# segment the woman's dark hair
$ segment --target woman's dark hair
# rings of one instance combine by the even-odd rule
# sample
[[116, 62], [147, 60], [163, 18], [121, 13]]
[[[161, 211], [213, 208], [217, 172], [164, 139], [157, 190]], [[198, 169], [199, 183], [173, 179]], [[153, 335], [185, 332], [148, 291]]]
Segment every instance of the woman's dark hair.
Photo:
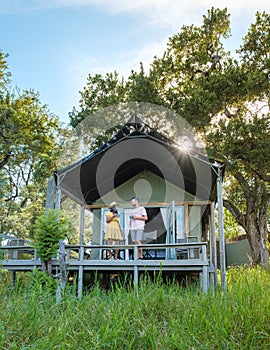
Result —
[[110, 212], [118, 214], [117, 213], [119, 212], [116, 210], [116, 206], [114, 206], [110, 208]]

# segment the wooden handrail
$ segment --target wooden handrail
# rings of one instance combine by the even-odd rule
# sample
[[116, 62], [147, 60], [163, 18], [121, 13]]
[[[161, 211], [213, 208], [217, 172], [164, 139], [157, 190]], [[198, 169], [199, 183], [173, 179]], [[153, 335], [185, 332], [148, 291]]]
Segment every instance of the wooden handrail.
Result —
[[153, 244], [143, 244], [137, 245], [133, 244], [121, 245], [98, 245], [100, 244], [92, 245], [79, 245], [81, 244], [73, 245], [68, 244], [64, 246], [67, 249], [75, 249], [79, 250], [82, 247], [86, 249], [103, 249], [110, 248], [117, 249], [115, 248], [124, 249], [122, 248], [129, 249], [134, 249], [134, 247], [138, 246], [141, 248], [153, 248], [158, 249], [175, 248], [179, 248], [183, 247], [187, 248], [189, 247], [193, 248], [196, 247], [207, 246], [207, 242], [188, 242], [190, 243], [184, 242], [186, 243], [173, 243], [169, 244], [165, 243]]
[[[204, 205], [208, 205], [212, 203], [213, 202], [208, 200], [206, 201], [187, 201], [175, 202], [175, 205], [193, 205], [197, 206]], [[168, 202], [152, 202], [150, 203], [140, 203], [141, 206], [148, 207], [154, 207], [156, 206], [161, 207], [165, 207], [170, 205], [172, 203]], [[92, 205], [85, 205], [85, 208], [88, 209], [97, 209], [106, 208], [109, 206], [105, 204], [94, 204]], [[123, 203], [123, 206], [121, 203], [120, 207], [124, 206], [125, 207], [127, 208], [132, 207], [127, 203]]]
[[0, 250], [5, 250], [14, 249], [12, 250], [16, 249], [18, 250], [31, 249], [36, 249], [32, 246], [0, 246]]

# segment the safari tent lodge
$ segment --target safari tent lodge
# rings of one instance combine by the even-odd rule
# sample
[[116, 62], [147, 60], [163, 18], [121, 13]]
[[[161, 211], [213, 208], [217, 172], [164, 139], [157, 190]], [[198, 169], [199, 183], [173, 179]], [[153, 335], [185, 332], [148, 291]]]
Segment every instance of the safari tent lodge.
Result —
[[[224, 164], [194, 152], [186, 152], [166, 137], [136, 117], [121, 127], [109, 141], [79, 161], [56, 171], [49, 185], [47, 207], [60, 207], [63, 197], [69, 197], [81, 206], [80, 235], [77, 245], [66, 245], [66, 260], [69, 270], [78, 273], [79, 294], [82, 290], [84, 273], [101, 273], [106, 274], [131, 273], [136, 284], [141, 273], [159, 271], [163, 273], [179, 273], [185, 276], [196, 274], [200, 276], [202, 290], [207, 290], [210, 284], [217, 284], [217, 266], [218, 262], [215, 221], [215, 210], [217, 203], [222, 206], [221, 185], [224, 174]], [[120, 244], [120, 260], [106, 260], [106, 251], [112, 248], [104, 240], [106, 225], [105, 215], [108, 210], [108, 204], [113, 201], [118, 201], [120, 223], [123, 230], [123, 238]], [[146, 208], [148, 218], [146, 222], [142, 244], [144, 260], [137, 260], [138, 247], [130, 241], [129, 226], [131, 209], [130, 200], [133, 196], [139, 197], [141, 205]], [[84, 217], [86, 211], [91, 211], [93, 216], [91, 245], [86, 245], [84, 238]], [[28, 269], [19, 264], [15, 265], [6, 266], [11, 270]], [[221, 244], [221, 268], [225, 269], [224, 252]], [[72, 258], [70, 252], [77, 249], [78, 255], [76, 259]], [[39, 266], [38, 257], [34, 261], [30, 267]], [[59, 262], [57, 258], [53, 260], [53, 265], [56, 269]], [[219, 218], [222, 226], [222, 209]]]

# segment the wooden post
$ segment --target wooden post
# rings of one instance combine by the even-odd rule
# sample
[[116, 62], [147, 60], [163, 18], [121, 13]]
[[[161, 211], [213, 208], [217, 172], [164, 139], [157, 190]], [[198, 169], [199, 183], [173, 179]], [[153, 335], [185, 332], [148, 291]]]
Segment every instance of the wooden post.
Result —
[[59, 270], [60, 270], [58, 278], [58, 285], [56, 293], [56, 302], [59, 303], [62, 299], [63, 294], [65, 290], [67, 277], [66, 269], [65, 252], [65, 244], [63, 240], [62, 239], [59, 243]]
[[217, 251], [216, 240], [215, 221], [215, 207], [214, 209], [215, 204], [213, 202], [210, 206], [210, 218], [209, 223], [210, 233], [211, 249], [211, 253], [212, 257], [211, 262], [213, 264], [214, 270], [214, 285], [217, 286]]
[[35, 247], [34, 252], [34, 261], [37, 261], [38, 259], [37, 250]]
[[136, 263], [137, 260], [138, 262], [138, 247], [136, 244], [134, 247], [134, 276], [133, 281], [134, 287], [137, 287], [138, 283], [138, 267]]
[[56, 198], [55, 209], [60, 210], [61, 202], [61, 190], [58, 188], [57, 187], [56, 194]]
[[80, 231], [79, 244], [82, 245], [83, 245], [84, 237], [84, 210], [85, 210], [83, 205], [81, 206], [80, 215]]
[[80, 233], [79, 242], [80, 246], [79, 255], [79, 262], [80, 260], [78, 279], [78, 297], [80, 300], [82, 296], [83, 284], [83, 265], [82, 265], [84, 257], [84, 247], [81, 245], [83, 245], [84, 237], [84, 207], [82, 204], [80, 212]]
[[11, 271], [11, 286], [14, 287], [15, 287], [16, 279], [16, 271]]
[[[206, 292], [208, 289], [208, 266], [206, 265], [203, 266], [202, 277], [202, 288], [203, 292]], [[202, 259], [204, 262], [208, 260], [207, 259], [206, 247], [204, 244], [202, 247]]]
[[221, 285], [223, 289], [226, 289], [226, 268], [225, 247], [224, 229], [223, 214], [223, 209], [222, 188], [222, 175], [221, 166], [218, 167], [217, 185], [217, 189], [218, 209], [218, 213], [219, 233], [220, 253], [220, 261], [221, 281]]
[[80, 263], [79, 267], [78, 282], [78, 297], [80, 300], [82, 296], [83, 284], [83, 264], [82, 266], [83, 261], [84, 251], [84, 247], [81, 246], [79, 252], [79, 259]]
[[189, 235], [189, 217], [188, 204], [185, 203], [184, 205], [184, 209], [185, 223], [185, 234], [187, 238]]

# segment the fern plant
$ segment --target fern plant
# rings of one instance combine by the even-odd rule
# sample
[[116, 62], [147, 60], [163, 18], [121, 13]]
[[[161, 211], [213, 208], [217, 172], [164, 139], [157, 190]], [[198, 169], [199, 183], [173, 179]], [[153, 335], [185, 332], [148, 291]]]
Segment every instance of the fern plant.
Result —
[[57, 252], [59, 245], [59, 241], [67, 236], [68, 230], [68, 221], [66, 217], [58, 210], [54, 209], [48, 209], [45, 214], [39, 216], [34, 226], [34, 246], [37, 250], [38, 256], [45, 262], [51, 259]]

